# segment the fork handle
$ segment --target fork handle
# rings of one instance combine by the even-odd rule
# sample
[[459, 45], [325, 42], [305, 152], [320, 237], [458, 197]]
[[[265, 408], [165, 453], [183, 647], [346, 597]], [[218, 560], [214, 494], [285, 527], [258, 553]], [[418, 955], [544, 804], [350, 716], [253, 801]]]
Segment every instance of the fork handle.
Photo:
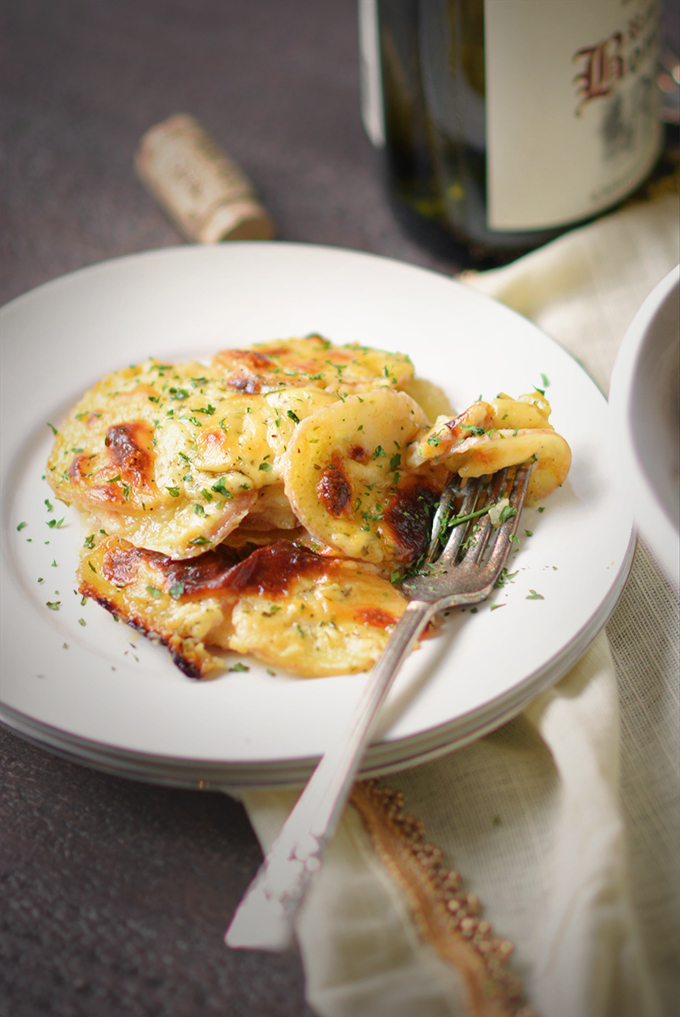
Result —
[[225, 936], [228, 947], [276, 951], [284, 950], [292, 944], [294, 922], [312, 878], [321, 866], [321, 857], [333, 833], [350, 792], [364, 752], [374, 730], [378, 714], [402, 662], [437, 609], [436, 604], [416, 600], [409, 603], [392, 633], [385, 650], [370, 673], [363, 691], [351, 715], [347, 728], [338, 742], [323, 755], [237, 909]]

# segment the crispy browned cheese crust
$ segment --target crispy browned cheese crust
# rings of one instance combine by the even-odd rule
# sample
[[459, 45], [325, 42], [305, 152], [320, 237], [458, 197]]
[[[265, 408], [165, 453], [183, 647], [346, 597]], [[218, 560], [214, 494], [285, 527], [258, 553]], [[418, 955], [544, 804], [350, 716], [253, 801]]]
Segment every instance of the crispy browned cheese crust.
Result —
[[179, 669], [191, 677], [202, 677], [222, 663], [206, 650], [206, 645], [227, 647], [230, 628], [230, 613], [236, 597], [224, 584], [225, 575], [240, 560], [243, 552], [223, 546], [192, 559], [176, 561], [161, 553], [135, 547], [121, 538], [108, 536], [92, 548], [83, 548], [78, 574], [80, 592], [98, 602], [115, 616], [151, 638], [166, 645]]
[[190, 560], [177, 561], [159, 553], [138, 548], [116, 537], [107, 537], [83, 552], [79, 569], [79, 589], [127, 623], [168, 647], [177, 666], [190, 677], [205, 677], [224, 664], [207, 647], [249, 653], [266, 663], [303, 675], [314, 676], [366, 670], [378, 657], [392, 628], [405, 609], [406, 599], [372, 566], [317, 552], [284, 539], [256, 549], [250, 544], [238, 549], [222, 546]]

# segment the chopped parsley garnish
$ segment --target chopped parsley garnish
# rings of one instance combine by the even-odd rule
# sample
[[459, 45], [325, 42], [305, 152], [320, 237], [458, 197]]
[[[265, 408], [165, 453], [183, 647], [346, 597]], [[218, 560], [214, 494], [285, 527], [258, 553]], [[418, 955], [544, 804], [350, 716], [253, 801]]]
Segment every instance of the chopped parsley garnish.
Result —
[[518, 570], [514, 572], [510, 573], [506, 566], [501, 570], [501, 574], [496, 582], [496, 587], [501, 587], [505, 586], [508, 582], [512, 581], [518, 574]]
[[509, 505], [504, 506], [500, 513], [499, 520], [501, 524], [507, 520], [507, 519], [517, 515], [517, 509]]
[[440, 530], [439, 539], [441, 544], [445, 545], [448, 540], [451, 530], [458, 526], [481, 516], [489, 512], [491, 506], [487, 506], [464, 515], [456, 516], [452, 516], [444, 520]]
[[531, 589], [529, 595], [524, 599], [538, 600], [542, 600], [544, 599], [543, 595], [539, 594], [535, 590]]
[[231, 499], [232, 495], [230, 491], [224, 486], [225, 482], [222, 476], [216, 483], [212, 485], [212, 491], [222, 494], [226, 498]]

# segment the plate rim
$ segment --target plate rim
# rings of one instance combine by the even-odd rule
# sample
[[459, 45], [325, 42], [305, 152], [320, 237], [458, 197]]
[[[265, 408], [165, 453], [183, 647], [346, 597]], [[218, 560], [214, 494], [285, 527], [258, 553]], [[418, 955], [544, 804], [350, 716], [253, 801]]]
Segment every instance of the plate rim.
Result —
[[[494, 298], [464, 286], [464, 284], [440, 271], [428, 268], [370, 252], [335, 247], [331, 245], [321, 245], [297, 242], [292, 243], [276, 241], [269, 242], [263, 241], [254, 242], [239, 242], [260, 248], [276, 246], [279, 250], [287, 248], [299, 249], [308, 252], [318, 250], [335, 254], [357, 256], [381, 263], [386, 263], [423, 274], [425, 276], [433, 276], [450, 283], [476, 298], [483, 303], [490, 301], [502, 307], [504, 311], [517, 316], [526, 322], [544, 338], [555, 344], [562, 352], [568, 354], [593, 385], [599, 388], [580, 362], [570, 351], [565, 349], [557, 340], [543, 332], [534, 322], [498, 301]], [[111, 266], [140, 259], [149, 259], [171, 257], [177, 254], [185, 255], [190, 251], [210, 251], [216, 248], [194, 247], [187, 245], [177, 245], [119, 256], [76, 269], [48, 281], [14, 298], [0, 309], [0, 314], [4, 316], [8, 311], [12, 311], [23, 302], [29, 300], [39, 293], [45, 293], [49, 296], [50, 289], [92, 273], [104, 271]], [[509, 714], [507, 710], [501, 711], [501, 715], [484, 726], [484, 730], [476, 734], [476, 729], [463, 741], [456, 740], [452, 743], [444, 741], [429, 752], [428, 759], [433, 752], [441, 754], [470, 741], [493, 729], [520, 712], [524, 705], [542, 691], [544, 687], [554, 684], [565, 673], [571, 665], [571, 657], [569, 663], [557, 673], [552, 673], [548, 663], [539, 671], [540, 676], [545, 673], [545, 677], [537, 679], [541, 687], [536, 689], [532, 686], [531, 690]], [[584, 645], [580, 645], [576, 657], [580, 656], [596, 636], [603, 626], [613, 610], [625, 583], [632, 559], [632, 552], [633, 540], [631, 536], [629, 544], [626, 563], [622, 564], [617, 573], [607, 595], [607, 610], [601, 605], [600, 614], [607, 613], [596, 625], [589, 625], [596, 630], [588, 635], [587, 641]], [[422, 758], [418, 754], [404, 764], [399, 761], [384, 764], [389, 768], [385, 773], [405, 765], [414, 765]], [[420, 735], [411, 735], [389, 743], [393, 747], [399, 744], [408, 745], [419, 739]], [[0, 721], [17, 733], [22, 734], [11, 723], [7, 724], [1, 710], [8, 708], [0, 703]], [[135, 779], [157, 781], [158, 777], [142, 775]], [[199, 766], [213, 765], [206, 761], [192, 760]], [[443, 732], [456, 721], [441, 725], [439, 729]], [[87, 765], [97, 765], [88, 759], [79, 758], [78, 761], [83, 762]], [[256, 767], [253, 762], [243, 763], [243, 769]], [[136, 754], [124, 749], [117, 750], [130, 757]], [[617, 590], [613, 603], [609, 605], [615, 585]], [[303, 757], [294, 761], [296, 766], [307, 758], [315, 757]], [[244, 784], [238, 786], [263, 786], [259, 781], [253, 785]], [[180, 756], [182, 766], [189, 762]], [[162, 758], [154, 754], [148, 754], [154, 759]], [[564, 649], [563, 657], [566, 653], [573, 643]], [[228, 767], [238, 767], [238, 764], [230, 763]], [[430, 728], [427, 733], [429, 734], [438, 729]], [[135, 775], [130, 773], [125, 773], [126, 777]], [[39, 720], [34, 723], [44, 726]], [[370, 750], [367, 760], [370, 764]], [[173, 758], [176, 762], [178, 757], [166, 757]], [[591, 617], [590, 622], [595, 622]], [[266, 766], [272, 765], [267, 762]]]
[[[23, 739], [68, 761], [103, 772], [145, 783], [199, 790], [220, 790], [235, 796], [249, 789], [290, 789], [303, 786], [320, 760], [320, 756], [302, 757], [283, 767], [271, 762], [240, 765], [206, 760], [160, 756], [150, 753], [132, 752], [76, 736], [31, 717], [0, 702], [0, 725]], [[466, 731], [451, 742], [448, 730], [456, 721], [428, 730], [427, 745], [418, 746], [418, 736], [411, 736], [392, 744], [391, 749], [399, 745], [407, 754], [398, 758], [377, 758], [384, 743], [371, 744], [366, 751], [356, 779], [378, 778], [433, 761], [476, 741], [518, 716], [529, 702], [558, 683], [585, 652], [604, 628], [617, 606], [631, 570], [636, 546], [636, 538], [632, 533], [625, 564], [617, 577], [617, 584], [600, 613], [584, 630], [581, 640], [570, 643], [559, 657], [558, 666], [537, 677], [525, 696], [499, 710], [485, 721], [473, 722]]]
[[677, 590], [680, 584], [680, 537], [679, 530], [657, 499], [649, 478], [641, 464], [635, 441], [632, 416], [635, 411], [632, 401], [637, 371], [644, 352], [650, 329], [674, 294], [680, 298], [680, 264], [665, 275], [651, 291], [637, 312], [625, 333], [612, 372], [609, 395], [610, 428], [609, 453], [618, 476], [627, 478], [625, 492], [634, 502], [633, 514], [636, 528], [645, 544], [650, 548], [653, 557], [666, 577]]

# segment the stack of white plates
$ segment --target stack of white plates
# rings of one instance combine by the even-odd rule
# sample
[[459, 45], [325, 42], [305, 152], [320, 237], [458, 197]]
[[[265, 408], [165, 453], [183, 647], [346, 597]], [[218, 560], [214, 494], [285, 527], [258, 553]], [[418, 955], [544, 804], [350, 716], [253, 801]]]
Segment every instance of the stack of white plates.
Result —
[[[237, 661], [247, 666], [203, 683], [188, 679], [174, 667], [167, 654], [73, 591], [76, 563], [83, 536], [77, 512], [61, 506], [50, 514], [44, 468], [52, 437], [48, 422], [57, 426], [78, 397], [104, 373], [148, 357], [200, 359], [221, 348], [319, 331], [336, 343], [355, 342], [410, 354], [419, 375], [441, 384], [459, 409], [480, 397], [544, 388], [553, 408], [552, 422], [573, 448], [573, 466], [568, 480], [540, 510], [525, 509], [508, 581], [478, 611], [454, 611], [438, 637], [427, 641], [407, 661], [386, 704], [379, 736], [364, 760], [364, 775], [387, 772], [434, 757], [481, 735], [518, 713], [531, 698], [564, 675], [608, 619], [623, 586], [632, 556], [632, 518], [610, 474], [603, 444], [608, 412], [604, 396], [571, 356], [521, 316], [443, 276], [376, 256], [306, 245], [242, 242], [230, 245], [168, 249], [112, 261], [65, 276], [12, 302], [2, 310], [3, 618], [0, 718], [18, 733], [70, 758], [134, 778], [187, 786], [240, 787], [294, 784], [304, 780], [327, 745], [338, 736], [364, 683], [365, 674], [311, 680], [271, 672], [253, 660], [227, 655], [227, 669]], [[49, 528], [47, 522], [63, 516], [63, 525]]]

